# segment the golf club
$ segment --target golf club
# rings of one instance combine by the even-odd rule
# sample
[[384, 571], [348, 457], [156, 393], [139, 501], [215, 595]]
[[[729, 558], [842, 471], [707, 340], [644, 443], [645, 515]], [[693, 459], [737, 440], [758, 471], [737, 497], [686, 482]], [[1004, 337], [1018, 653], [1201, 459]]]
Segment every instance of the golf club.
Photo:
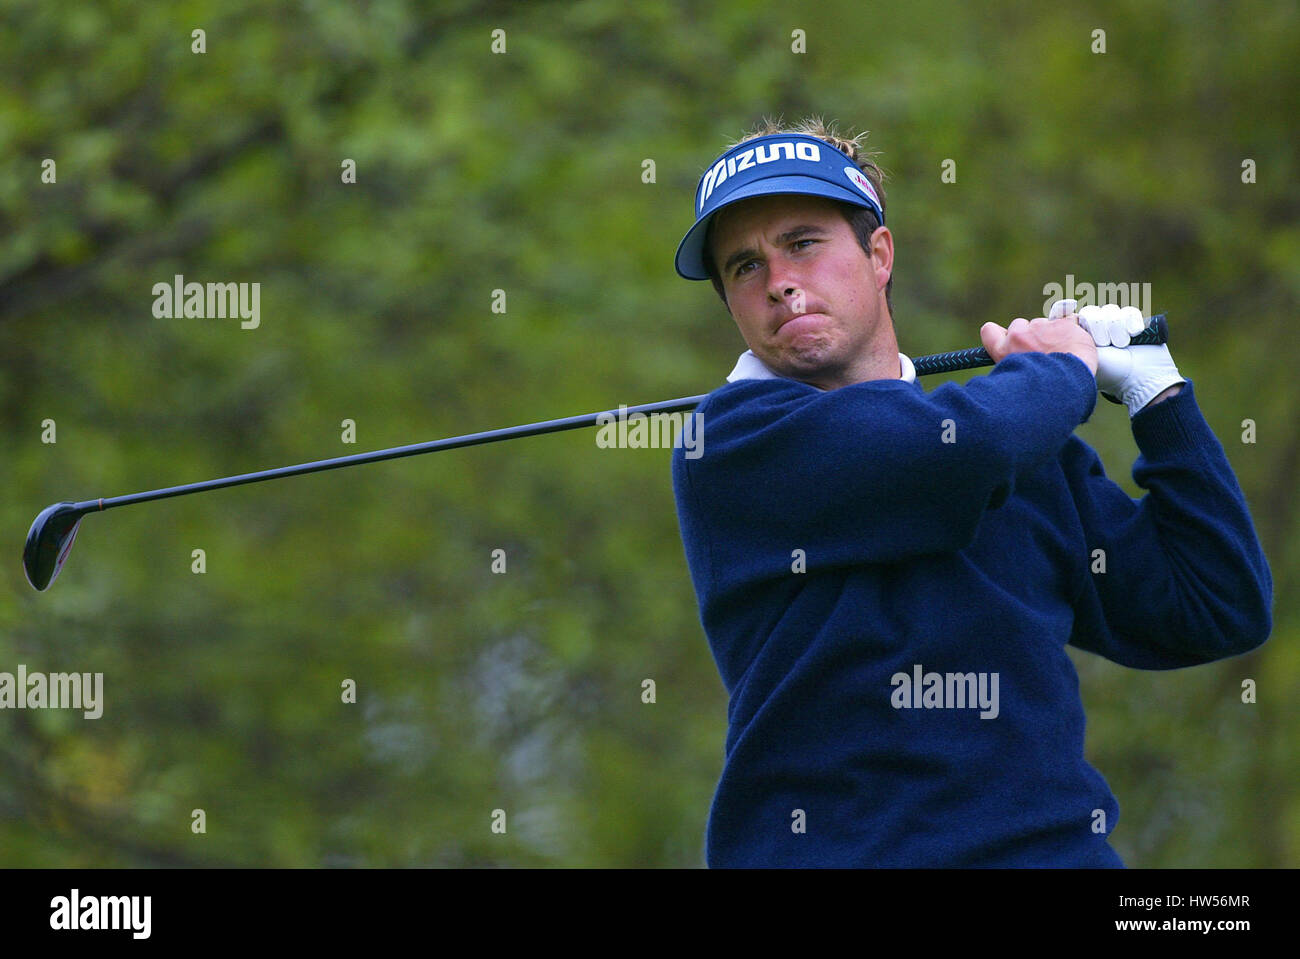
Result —
[[[41, 592], [54, 582], [67, 560], [82, 518], [88, 513], [167, 498], [286, 477], [529, 436], [595, 426], [603, 416], [684, 412], [696, 408], [709, 394], [701, 395], [493, 430], [422, 443], [323, 460], [116, 497], [51, 504], [38, 514], [28, 532], [23, 551], [24, 573], [31, 586]], [[913, 361], [917, 376], [994, 365], [986, 350], [981, 347], [919, 357]], [[1165, 314], [1156, 314], [1145, 329], [1131, 338], [1130, 346], [1167, 343], [1168, 331]]]

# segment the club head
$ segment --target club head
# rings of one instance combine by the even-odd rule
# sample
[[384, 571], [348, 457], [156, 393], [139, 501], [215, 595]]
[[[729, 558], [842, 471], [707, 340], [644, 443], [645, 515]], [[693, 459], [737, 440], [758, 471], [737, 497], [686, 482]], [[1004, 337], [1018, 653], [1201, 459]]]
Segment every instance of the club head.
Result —
[[46, 590], [58, 576], [69, 554], [80, 522], [86, 511], [77, 508], [74, 503], [64, 502], [51, 505], [39, 513], [32, 525], [27, 536], [23, 552], [24, 571], [29, 584], [38, 591]]

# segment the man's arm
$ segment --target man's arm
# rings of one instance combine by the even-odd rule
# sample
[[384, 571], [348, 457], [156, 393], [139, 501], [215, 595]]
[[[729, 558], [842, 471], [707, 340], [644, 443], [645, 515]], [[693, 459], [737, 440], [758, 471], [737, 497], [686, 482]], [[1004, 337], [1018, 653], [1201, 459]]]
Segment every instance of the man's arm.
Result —
[[724, 581], [732, 570], [776, 576], [789, 574], [793, 550], [803, 549], [807, 567], [893, 562], [968, 547], [986, 510], [1000, 506], [1011, 493], [1017, 473], [1055, 458], [1072, 432], [1096, 408], [1096, 384], [1086, 363], [1067, 353], [1019, 353], [1002, 359], [990, 374], [963, 385], [947, 384], [927, 394], [914, 383], [879, 379], [824, 392], [794, 381], [748, 381], [725, 387], [700, 406], [704, 455], [692, 461], [674, 450], [674, 482], [687, 545]]
[[[1265, 642], [1271, 630], [1272, 579], [1244, 498], [1222, 446], [1200, 413], [1190, 381], [1164, 391], [1132, 417], [1132, 428], [1141, 453], [1133, 468], [1134, 481], [1149, 492], [1136, 502], [1106, 476], [1096, 453], [1079, 441], [1068, 444], [1062, 458], [1084, 530], [1090, 571], [1075, 605], [1076, 621], [1070, 644], [1130, 667], [1160, 669], [1194, 665], [1244, 653]], [[1103, 550], [1104, 572], [1095, 558]]]

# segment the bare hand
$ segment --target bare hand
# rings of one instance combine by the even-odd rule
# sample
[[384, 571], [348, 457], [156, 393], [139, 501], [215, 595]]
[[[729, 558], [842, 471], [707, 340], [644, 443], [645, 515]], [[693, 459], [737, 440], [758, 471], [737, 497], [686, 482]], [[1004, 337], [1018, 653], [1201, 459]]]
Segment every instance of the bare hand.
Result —
[[980, 330], [981, 342], [996, 364], [1009, 355], [1022, 352], [1068, 353], [1076, 356], [1086, 364], [1095, 377], [1098, 365], [1097, 349], [1091, 335], [1081, 327], [1074, 313], [1054, 319], [1040, 317], [1032, 320], [1017, 318], [1004, 328], [993, 322], [985, 323]]

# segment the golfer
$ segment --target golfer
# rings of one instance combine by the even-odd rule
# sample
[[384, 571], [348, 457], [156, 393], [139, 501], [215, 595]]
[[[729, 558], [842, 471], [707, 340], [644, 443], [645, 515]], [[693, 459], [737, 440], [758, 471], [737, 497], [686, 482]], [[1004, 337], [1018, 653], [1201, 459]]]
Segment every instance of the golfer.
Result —
[[[979, 337], [996, 364], [987, 375], [925, 392], [897, 342], [890, 295], [895, 258], [880, 171], [859, 145], [812, 120], [788, 130], [769, 124], [730, 148], [706, 169], [696, 193], [695, 221], [675, 255], [683, 278], [712, 281], [748, 347], [726, 380], [697, 409], [709, 439], [698, 459], [673, 451], [673, 479], [680, 529], [706, 635], [730, 701], [724, 763], [706, 826], [706, 861], [712, 867], [1123, 867], [1108, 838], [1120, 819], [1117, 799], [1084, 755], [1085, 714], [1067, 644], [1139, 670], [1187, 667], [1245, 653], [1265, 642], [1271, 628], [1272, 578], [1232, 469], [1165, 345], [1123, 348], [1144, 323], [1138, 311], [1060, 302], [1044, 317], [983, 324]], [[1093, 414], [1099, 391], [1126, 406], [1139, 453], [1132, 476], [1147, 494], [1135, 501], [1106, 476], [1096, 452], [1072, 433]]]

